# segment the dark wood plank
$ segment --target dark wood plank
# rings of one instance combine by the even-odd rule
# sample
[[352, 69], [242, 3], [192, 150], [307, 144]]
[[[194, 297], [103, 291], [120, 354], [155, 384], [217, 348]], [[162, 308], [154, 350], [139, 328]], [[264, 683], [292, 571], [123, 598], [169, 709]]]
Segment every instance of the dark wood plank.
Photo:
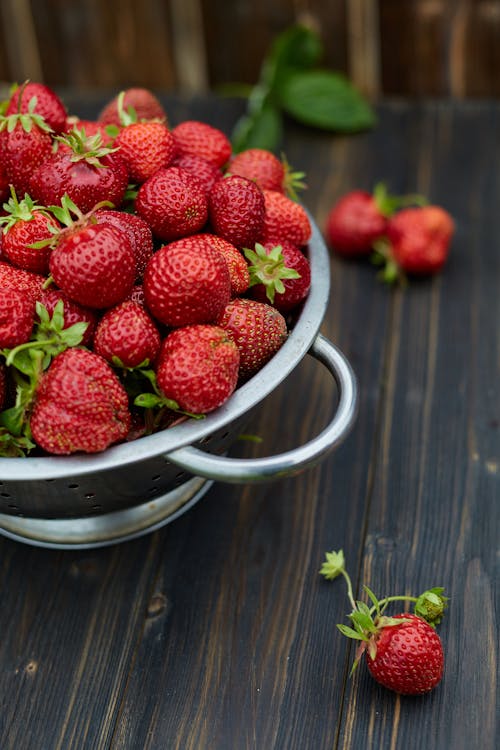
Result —
[[495, 635], [498, 630], [494, 606], [495, 550], [498, 541], [499, 457], [498, 381], [500, 357], [498, 283], [499, 274], [498, 205], [499, 194], [497, 141], [498, 109], [485, 104], [457, 109], [442, 104], [413, 112], [420, 132], [417, 187], [453, 213], [458, 226], [448, 269], [441, 277], [414, 285], [394, 295], [393, 325], [387, 363], [387, 385], [383, 405], [383, 423], [375, 465], [374, 486], [366, 535], [361, 579], [380, 594], [418, 593], [433, 585], [443, 585], [451, 597], [449, 613], [439, 628], [446, 653], [446, 670], [441, 686], [423, 699], [400, 698], [378, 687], [362, 669], [350, 683], [339, 748], [388, 747], [421, 748], [424, 725], [426, 748], [495, 748]]

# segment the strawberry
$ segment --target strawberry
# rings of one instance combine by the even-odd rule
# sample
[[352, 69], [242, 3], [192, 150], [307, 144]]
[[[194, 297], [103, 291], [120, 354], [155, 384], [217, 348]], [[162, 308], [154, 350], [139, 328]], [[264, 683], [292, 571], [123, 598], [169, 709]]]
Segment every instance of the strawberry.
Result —
[[99, 135], [101, 138], [103, 146], [111, 146], [114, 139], [114, 136], [109, 135], [104, 124], [94, 120], [82, 119], [77, 116], [74, 115], [67, 117], [65, 127], [63, 132], [67, 133], [76, 129], [79, 131], [83, 131], [85, 138], [90, 138], [94, 136]]
[[191, 154], [177, 154], [174, 158], [173, 165], [185, 170], [196, 177], [203, 187], [207, 195], [213, 187], [223, 176], [221, 170], [214, 164], [199, 156]]
[[169, 334], [163, 342], [156, 370], [157, 382], [161, 391], [166, 397], [175, 401], [182, 410], [197, 414], [202, 414], [212, 411], [224, 403], [235, 389], [238, 378], [239, 352], [235, 343], [221, 327], [210, 325], [191, 325], [177, 329]]
[[0, 290], [5, 291], [12, 290], [17, 291], [21, 291], [27, 294], [34, 304], [38, 300], [45, 282], [46, 278], [42, 275], [20, 269], [13, 266], [9, 263], [4, 261], [0, 261]]
[[138, 120], [151, 120], [156, 119], [168, 125], [168, 120], [166, 112], [158, 99], [149, 89], [138, 87], [132, 87], [119, 94], [106, 104], [99, 115], [98, 120], [104, 125], [121, 125], [119, 106], [119, 101], [121, 101], [121, 106], [125, 111], [134, 110]]
[[120, 156], [111, 149], [103, 146], [100, 134], [88, 138], [83, 131], [73, 130], [64, 136], [58, 136], [58, 141], [65, 147], [60, 149], [34, 171], [31, 177], [28, 191], [34, 199], [45, 205], [58, 205], [66, 193], [82, 212], [87, 212], [100, 202], [108, 201], [116, 207], [120, 206], [124, 198], [128, 183], [128, 174], [126, 166]]
[[287, 196], [276, 191], [264, 190], [265, 208], [265, 219], [262, 234], [260, 238], [264, 243], [269, 242], [280, 243], [287, 240], [300, 247], [308, 243], [311, 235], [311, 225], [306, 211], [301, 205]]
[[[8, 200], [10, 187], [8, 178], [3, 162], [3, 158], [0, 158], [0, 202], [3, 204], [4, 201]], [[0, 139], [1, 142], [1, 136]]]
[[201, 183], [191, 174], [177, 167], [172, 166], [166, 169], [161, 169], [144, 182], [139, 189], [135, 203], [135, 210], [150, 226], [154, 235], [159, 239], [166, 242], [197, 232], [205, 225], [208, 215], [207, 199]]
[[250, 277], [251, 294], [252, 298], [264, 302], [269, 302], [281, 312], [287, 312], [291, 310], [306, 298], [309, 292], [311, 280], [311, 275], [309, 261], [298, 247], [287, 241], [283, 241], [279, 246], [271, 242], [264, 245], [256, 243], [255, 250], [245, 249], [245, 256], [251, 264], [249, 269]]
[[451, 241], [454, 231], [454, 222], [449, 213], [439, 206], [429, 205], [403, 209], [394, 215], [388, 222], [386, 233], [388, 244], [381, 243], [375, 247], [379, 253], [386, 256], [387, 263], [384, 273], [384, 279], [390, 281], [394, 280], [400, 272], [415, 275], [427, 275], [434, 274], [440, 271], [447, 260]]
[[98, 317], [95, 311], [84, 307], [70, 300], [65, 293], [58, 289], [50, 288], [41, 290], [38, 300], [45, 308], [51, 317], [59, 300], [63, 302], [63, 329], [67, 329], [77, 323], [85, 323], [86, 327], [81, 340], [82, 346], [90, 346], [96, 329]]
[[[352, 611], [349, 617], [352, 627], [341, 624], [337, 627], [345, 636], [355, 639], [359, 645], [353, 669], [357, 667], [363, 653], [369, 671], [376, 681], [399, 694], [412, 695], [423, 694], [433, 689], [441, 680], [444, 666], [444, 658], [441, 640], [434, 628], [441, 620], [448, 598], [443, 595], [443, 588], [437, 587], [426, 591], [418, 597], [408, 596], [391, 596], [379, 600], [366, 585], [364, 589], [370, 600], [371, 606], [361, 601], [354, 601], [351, 579], [345, 569], [345, 559], [342, 550], [328, 553], [319, 573], [330, 581], [341, 575], [345, 578]], [[383, 613], [390, 602], [403, 600], [414, 602], [414, 613], [402, 613], [389, 617]]]
[[34, 323], [35, 306], [29, 294], [21, 290], [11, 289], [6, 290], [2, 289], [0, 296], [0, 348], [13, 348], [25, 343], [30, 339]]
[[32, 110], [35, 114], [40, 115], [55, 134], [59, 134], [65, 130], [67, 113], [64, 104], [58, 95], [49, 87], [41, 83], [28, 81], [20, 86], [16, 87], [10, 97], [6, 111], [7, 116], [19, 113], [25, 114], [29, 112], [29, 107], [30, 103], [34, 98], [35, 104]]
[[164, 123], [156, 121], [142, 121], [140, 122], [131, 122], [121, 129], [114, 141], [114, 146], [119, 148], [119, 153], [127, 166], [130, 181], [141, 184], [161, 168], [165, 168], [171, 165], [175, 152], [175, 139]]
[[215, 321], [230, 298], [231, 291], [229, 270], [223, 256], [203, 237], [186, 237], [178, 240], [162, 247], [155, 253], [147, 265], [144, 277], [144, 289], [146, 305], [153, 316], [159, 321], [171, 327], [183, 326], [196, 323], [211, 323]]
[[130, 425], [127, 393], [109, 364], [95, 353], [74, 346], [56, 355], [47, 371], [42, 375], [36, 394], [30, 421], [31, 431], [34, 440], [42, 449], [52, 454], [65, 455], [77, 452], [94, 453], [104, 450], [112, 444], [126, 438]]
[[153, 253], [153, 239], [151, 230], [146, 221], [136, 214], [110, 209], [103, 209], [96, 210], [93, 216], [98, 223], [104, 222], [110, 224], [126, 234], [130, 242], [135, 257], [136, 265], [136, 274], [137, 278], [142, 278], [146, 266]]
[[236, 343], [240, 353], [240, 366], [239, 371], [240, 379], [246, 380], [262, 368], [265, 363], [272, 357], [285, 341], [287, 336], [286, 322], [281, 313], [269, 304], [243, 298], [238, 298], [231, 301], [226, 305], [217, 319], [216, 324], [225, 329]]
[[234, 175], [239, 175], [255, 181], [262, 190], [272, 190], [287, 194], [291, 197], [296, 197], [296, 189], [306, 187], [302, 181], [304, 173], [293, 173], [285, 159], [279, 160], [270, 150], [259, 148], [249, 148], [233, 156], [228, 166], [228, 172]]
[[231, 155], [232, 149], [231, 143], [225, 134], [220, 130], [206, 123], [194, 120], [185, 120], [172, 129], [172, 133], [175, 139], [178, 153], [181, 155], [189, 154], [201, 157], [218, 167], [222, 167], [229, 159]]
[[32, 98], [28, 106], [28, 113], [19, 113], [0, 117], [0, 156], [4, 172], [9, 184], [12, 184], [18, 195], [23, 195], [27, 192], [30, 193], [30, 179], [33, 172], [52, 156], [52, 146], [51, 129], [42, 117], [33, 112], [37, 102]]
[[130, 243], [126, 235], [115, 227], [105, 223], [89, 224], [63, 231], [50, 257], [50, 272], [55, 282], [67, 295], [71, 300], [89, 308], [109, 308], [124, 300], [131, 290], [136, 276], [136, 267], [134, 254]]
[[227, 264], [230, 276], [231, 288], [231, 294], [233, 297], [242, 295], [247, 291], [250, 281], [250, 276], [248, 266], [242, 253], [232, 244], [218, 235], [207, 233], [202, 235], [216, 250], [222, 254]]
[[262, 234], [264, 226], [265, 212], [264, 195], [261, 189], [253, 182], [244, 177], [236, 176], [228, 176], [216, 183], [209, 194], [209, 216], [211, 225], [216, 233], [237, 247], [252, 247]]
[[39, 242], [51, 237], [57, 232], [59, 225], [52, 215], [44, 208], [37, 205], [26, 193], [23, 200], [19, 201], [13, 188], [11, 188], [11, 199], [3, 206], [6, 212], [4, 216], [0, 218], [0, 223], [3, 227], [2, 253], [12, 263], [20, 268], [42, 274], [47, 274], [51, 249], [49, 245], [42, 247], [33, 247]]
[[101, 319], [96, 330], [93, 343], [93, 350], [110, 363], [127, 368], [133, 368], [145, 363], [151, 363], [155, 361], [160, 347], [160, 335], [155, 324], [143, 306], [131, 300], [126, 300], [120, 304], [108, 310]]
[[382, 210], [376, 195], [363, 190], [353, 190], [342, 197], [330, 210], [327, 217], [325, 233], [328, 241], [333, 250], [339, 254], [348, 257], [356, 257], [369, 255], [372, 251], [374, 242], [385, 234], [387, 222], [387, 216]]

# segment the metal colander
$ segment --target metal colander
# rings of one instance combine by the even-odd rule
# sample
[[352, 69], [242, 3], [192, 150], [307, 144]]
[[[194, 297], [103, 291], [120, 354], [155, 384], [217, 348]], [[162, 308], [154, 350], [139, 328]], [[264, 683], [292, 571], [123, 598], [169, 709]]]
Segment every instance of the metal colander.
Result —
[[[225, 404], [202, 420], [188, 420], [162, 432], [112, 447], [100, 454], [59, 457], [0, 458], [0, 533], [15, 539], [40, 546], [67, 548], [95, 547], [126, 540], [151, 531], [171, 521], [198, 501], [209, 488], [213, 480], [240, 483], [262, 481], [294, 474], [318, 462], [344, 438], [354, 421], [357, 401], [356, 381], [349, 364], [341, 352], [318, 332], [328, 304], [330, 271], [328, 252], [318, 229], [312, 221], [313, 232], [308, 251], [311, 268], [311, 290], [287, 340], [273, 358], [249, 381], [237, 389]], [[332, 420], [320, 434], [304, 445], [285, 453], [266, 458], [248, 459], [228, 458], [224, 455], [241, 432], [253, 409], [285, 379], [307, 353], [325, 365], [337, 383], [338, 405]]]

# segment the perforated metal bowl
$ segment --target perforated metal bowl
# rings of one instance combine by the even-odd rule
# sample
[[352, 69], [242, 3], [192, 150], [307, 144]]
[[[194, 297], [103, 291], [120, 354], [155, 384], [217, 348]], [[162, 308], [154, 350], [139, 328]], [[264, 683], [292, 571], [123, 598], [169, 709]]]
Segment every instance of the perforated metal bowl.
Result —
[[[328, 304], [330, 277], [328, 252], [318, 229], [312, 221], [313, 232], [308, 251], [311, 268], [311, 290], [287, 340], [268, 364], [256, 375], [237, 390], [225, 404], [202, 420], [189, 420], [156, 434], [112, 447], [100, 454], [55, 457], [0, 458], [0, 533], [20, 541], [41, 546], [64, 548], [97, 547], [126, 540], [154, 530], [178, 517], [202, 497], [214, 480], [237, 483], [255, 482], [292, 475], [317, 463], [345, 438], [354, 421], [357, 402], [356, 380], [350, 365], [342, 353], [318, 332]], [[338, 404], [332, 420], [320, 434], [304, 445], [278, 455], [255, 459], [228, 458], [224, 455], [240, 433], [252, 410], [288, 376], [307, 353], [323, 363], [336, 381]]]

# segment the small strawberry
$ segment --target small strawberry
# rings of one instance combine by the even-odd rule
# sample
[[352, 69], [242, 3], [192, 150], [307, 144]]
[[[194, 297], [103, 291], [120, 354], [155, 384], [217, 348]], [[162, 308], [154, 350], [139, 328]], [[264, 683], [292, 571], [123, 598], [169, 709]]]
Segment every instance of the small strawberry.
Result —
[[166, 168], [171, 165], [176, 151], [175, 139], [165, 123], [157, 120], [138, 120], [136, 113], [128, 113], [123, 110], [123, 99], [124, 91], [118, 98], [118, 107], [120, 112], [122, 127], [116, 137], [114, 143], [127, 166], [131, 182], [141, 184], [161, 168]]
[[[51, 275], [59, 288], [63, 290], [71, 300], [85, 307], [96, 309], [112, 307], [125, 299], [132, 289], [136, 275], [136, 263], [132, 248], [126, 234], [110, 224], [104, 223], [95, 223], [82, 217], [81, 224], [77, 222], [61, 232], [51, 253], [49, 266]], [[62, 222], [66, 223], [64, 215], [70, 205], [75, 213], [78, 209], [65, 197], [63, 208], [52, 207]]]
[[422, 204], [426, 201], [422, 196], [416, 195], [394, 196], [389, 194], [384, 183], [378, 183], [375, 187], [373, 193], [363, 190], [352, 190], [340, 198], [330, 210], [327, 216], [325, 231], [326, 238], [332, 248], [337, 254], [347, 257], [358, 257], [371, 255], [375, 242], [386, 233], [388, 219], [399, 209], [411, 203]]
[[232, 149], [231, 143], [226, 135], [220, 130], [206, 123], [194, 120], [185, 120], [172, 129], [172, 133], [175, 139], [178, 153], [182, 155], [189, 154], [199, 156], [203, 158], [218, 167], [222, 167], [229, 159], [231, 155]]
[[159, 350], [161, 341], [157, 327], [143, 306], [131, 300], [127, 300], [106, 311], [98, 324], [93, 343], [93, 350], [110, 363], [121, 367], [132, 368], [155, 362]]
[[214, 164], [199, 156], [188, 154], [181, 155], [177, 154], [174, 159], [173, 165], [185, 170], [195, 176], [202, 185], [208, 195], [212, 188], [223, 176], [222, 171]]
[[249, 287], [250, 281], [250, 276], [247, 264], [244, 257], [238, 248], [231, 243], [219, 236], [214, 234], [207, 233], [198, 236], [204, 237], [216, 250], [222, 254], [227, 264], [230, 276], [231, 288], [231, 295], [234, 297], [239, 296], [245, 293]]
[[306, 187], [302, 181], [305, 173], [292, 173], [286, 160], [280, 160], [270, 150], [259, 148], [250, 148], [240, 152], [232, 157], [228, 166], [228, 172], [234, 175], [239, 175], [255, 181], [262, 190], [272, 190], [287, 194], [291, 197], [296, 197], [296, 189]]
[[44, 84], [36, 82], [27, 81], [23, 84], [15, 88], [9, 100], [7, 108], [5, 113], [7, 116], [19, 113], [28, 114], [30, 103], [34, 98], [35, 104], [32, 110], [35, 114], [40, 115], [54, 132], [56, 134], [63, 132], [66, 126], [67, 111], [60, 97], [50, 88]]
[[153, 254], [153, 239], [152, 232], [147, 222], [138, 215], [123, 211], [103, 208], [97, 210], [93, 216], [98, 223], [106, 223], [110, 224], [126, 234], [130, 242], [135, 257], [136, 265], [136, 274], [137, 278], [142, 278], [147, 263]]
[[225, 329], [235, 342], [240, 352], [240, 362], [239, 375], [241, 380], [246, 380], [260, 370], [282, 345], [287, 337], [286, 321], [280, 312], [268, 304], [244, 298], [231, 299], [217, 319], [216, 324]]
[[209, 216], [211, 225], [216, 233], [237, 247], [252, 247], [262, 234], [264, 227], [265, 212], [264, 195], [261, 189], [253, 182], [244, 177], [236, 176], [227, 176], [215, 184], [209, 195]]
[[46, 279], [43, 275], [23, 270], [13, 266], [9, 263], [4, 261], [0, 261], [0, 289], [6, 292], [11, 290], [24, 292], [28, 295], [34, 304], [39, 298]]
[[386, 233], [387, 241], [383, 240], [374, 247], [385, 266], [382, 276], [384, 280], [391, 282], [407, 275], [430, 275], [440, 272], [447, 259], [454, 230], [454, 222], [449, 213], [439, 206], [429, 205], [403, 209], [394, 215], [388, 222]]
[[278, 245], [282, 241], [287, 240], [300, 247], [308, 243], [311, 235], [311, 226], [309, 218], [303, 206], [287, 196], [276, 191], [264, 190], [265, 208], [265, 218], [263, 230], [260, 239], [264, 242], [273, 242]]
[[33, 97], [30, 101], [27, 113], [18, 113], [0, 117], [0, 151], [2, 166], [9, 184], [13, 185], [18, 195], [23, 195], [30, 192], [30, 179], [34, 171], [52, 156], [52, 146], [51, 129], [42, 117], [34, 112], [36, 101]]
[[128, 111], [133, 110], [138, 120], [151, 120], [156, 119], [168, 125], [167, 115], [162, 105], [158, 99], [149, 89], [138, 87], [132, 87], [119, 94], [106, 104], [98, 118], [99, 122], [105, 125], [121, 125], [119, 106], [119, 100], [121, 96], [121, 106], [123, 110]]
[[30, 338], [34, 323], [35, 307], [34, 303], [28, 294], [20, 290], [10, 289], [6, 290], [2, 289], [0, 296], [0, 349], [16, 347], [27, 342]]
[[30, 421], [31, 431], [34, 441], [44, 450], [51, 454], [66, 455], [77, 452], [94, 453], [105, 450], [112, 444], [125, 439], [130, 426], [130, 417], [127, 393], [109, 364], [96, 354], [87, 350], [75, 347], [67, 349], [55, 357], [47, 371], [42, 376], [36, 394]]
[[89, 137], [82, 131], [75, 129], [63, 136], [57, 136], [58, 141], [65, 147], [60, 149], [34, 171], [31, 177], [28, 191], [34, 199], [47, 206], [60, 203], [66, 193], [82, 212], [88, 212], [100, 202], [107, 201], [113, 204], [115, 208], [120, 206], [123, 201], [128, 183], [128, 172], [125, 163], [114, 150], [104, 146], [99, 134]]
[[4, 206], [6, 213], [0, 219], [0, 225], [3, 225], [2, 251], [4, 256], [12, 263], [20, 268], [42, 274], [47, 274], [51, 249], [49, 245], [42, 247], [36, 247], [36, 244], [53, 236], [57, 232], [59, 225], [52, 215], [43, 207], [36, 204], [27, 193], [23, 200], [18, 200], [15, 190], [11, 186], [11, 198]]
[[213, 323], [229, 300], [231, 292], [229, 269], [226, 262], [220, 253], [203, 237], [186, 237], [178, 240], [162, 247], [154, 254], [147, 266], [144, 276], [144, 291], [147, 308], [157, 320], [171, 327], [183, 326], [196, 323]]
[[249, 269], [250, 277], [251, 297], [263, 302], [269, 302], [281, 312], [287, 312], [293, 309], [307, 297], [310, 288], [311, 276], [309, 261], [300, 249], [292, 243], [284, 240], [279, 246], [271, 242], [264, 245], [256, 243], [255, 250], [245, 249], [245, 256], [251, 265]]
[[[372, 606], [360, 601], [354, 601], [351, 579], [345, 569], [345, 559], [342, 551], [327, 553], [320, 572], [326, 579], [332, 580], [341, 575], [346, 579], [348, 596], [353, 610], [349, 616], [352, 627], [341, 624], [337, 627], [345, 635], [358, 641], [359, 645], [352, 671], [356, 668], [363, 653], [369, 671], [376, 681], [395, 692], [406, 695], [419, 695], [431, 690], [441, 681], [444, 665], [444, 655], [441, 641], [433, 626], [440, 622], [447, 601], [442, 588], [431, 589], [418, 596], [389, 596], [379, 601], [368, 587], [363, 586]], [[390, 602], [405, 601], [414, 602], [415, 614], [402, 613], [389, 617], [383, 613]]]
[[41, 291], [38, 300], [48, 312], [49, 316], [53, 315], [58, 302], [62, 301], [63, 305], [63, 313], [62, 330], [66, 329], [78, 323], [84, 323], [86, 327], [82, 335], [81, 343], [83, 347], [91, 345], [98, 321], [97, 315], [95, 311], [84, 307], [69, 299], [65, 293], [58, 289], [52, 288], [48, 288]]
[[207, 199], [203, 187], [193, 175], [177, 167], [170, 167], [166, 169], [161, 169], [144, 182], [139, 189], [135, 203], [135, 210], [150, 226], [154, 235], [165, 243], [199, 231], [206, 223], [208, 215]]
[[156, 370], [158, 387], [166, 397], [175, 401], [182, 410], [197, 414], [203, 414], [212, 411], [222, 405], [234, 391], [238, 378], [239, 352], [237, 346], [224, 329], [211, 325], [191, 325], [177, 329], [169, 334], [163, 342]]

